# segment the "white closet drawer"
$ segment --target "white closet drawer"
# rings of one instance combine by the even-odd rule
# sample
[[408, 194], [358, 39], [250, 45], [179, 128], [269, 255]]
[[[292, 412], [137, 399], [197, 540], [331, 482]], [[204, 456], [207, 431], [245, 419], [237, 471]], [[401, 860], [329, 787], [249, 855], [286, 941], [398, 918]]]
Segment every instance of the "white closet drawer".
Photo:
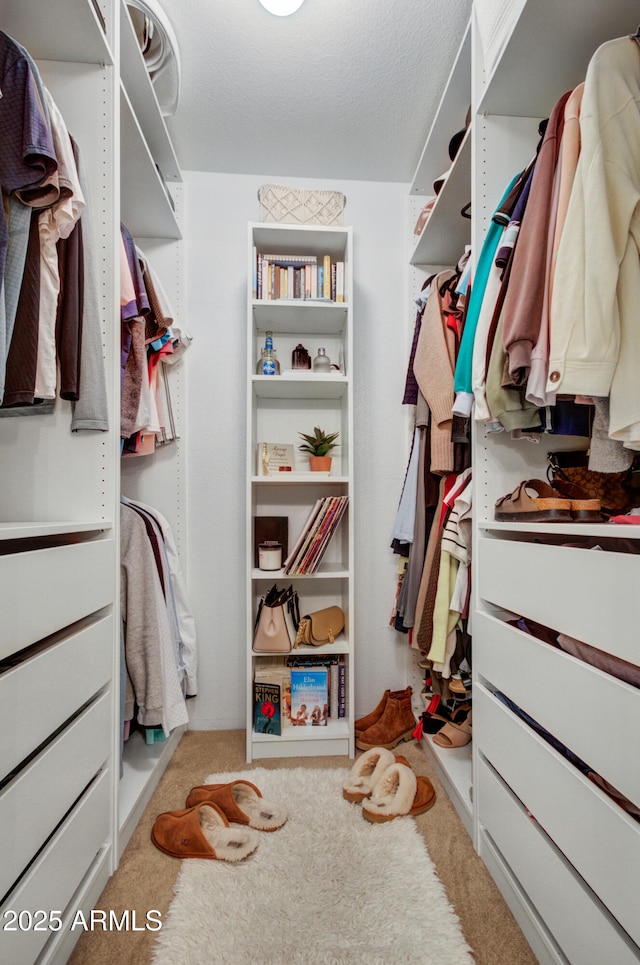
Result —
[[640, 943], [640, 917], [638, 913], [638, 896], [640, 892], [640, 826], [546, 742], [480, 685], [474, 689], [474, 741], [478, 750], [488, 760], [550, 838], [636, 943]]
[[30, 762], [19, 774], [0, 791], [0, 894], [5, 894], [104, 763], [110, 751], [111, 733], [111, 696], [108, 692], [96, 700]]
[[482, 677], [507, 696], [628, 798], [640, 806], [640, 769], [629, 766], [629, 757], [620, 744], [619, 734], [640, 734], [640, 690], [593, 667], [486, 614], [474, 614], [474, 662], [481, 670]]
[[477, 558], [478, 592], [481, 599], [531, 619], [635, 664], [640, 663], [640, 649], [638, 645], [637, 614], [631, 602], [636, 599], [640, 585], [640, 556], [602, 551], [489, 538], [479, 538]]
[[85, 620], [78, 624], [68, 636], [53, 641], [51, 646], [0, 675], [0, 745], [1, 749], [0, 778], [4, 777], [32, 752], [94, 695], [110, 679], [113, 657], [113, 616], [108, 615], [96, 620]]
[[113, 577], [115, 565], [115, 539], [101, 539], [0, 556], [0, 607], [3, 623], [0, 645], [0, 660], [71, 624], [113, 602]]
[[480, 814], [480, 856], [486, 846], [484, 839], [487, 831], [494, 846], [533, 904], [537, 913], [570, 962], [582, 965], [601, 965], [604, 961], [620, 965], [632, 965], [638, 961], [640, 950], [627, 936], [557, 849], [491, 768], [480, 757], [477, 772], [476, 797]]
[[[23, 911], [33, 914], [40, 910], [62, 914], [99, 852], [108, 840], [110, 827], [110, 800], [111, 784], [109, 772], [105, 771], [96, 780], [67, 817], [28, 872], [0, 908], [0, 920], [5, 928], [9, 919], [5, 914], [6, 910]], [[31, 929], [23, 931], [16, 927], [16, 931], [0, 931], [0, 961], [20, 965], [31, 965], [49, 939], [58, 933]]]

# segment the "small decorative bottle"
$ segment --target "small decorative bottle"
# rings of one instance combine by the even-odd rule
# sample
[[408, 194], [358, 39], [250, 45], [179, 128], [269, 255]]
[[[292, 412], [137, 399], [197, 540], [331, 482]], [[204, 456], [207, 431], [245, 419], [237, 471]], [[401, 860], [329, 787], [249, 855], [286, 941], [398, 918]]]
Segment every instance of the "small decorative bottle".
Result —
[[331, 372], [331, 363], [329, 358], [326, 354], [325, 348], [319, 347], [317, 356], [313, 359], [313, 372], [326, 373]]
[[267, 331], [265, 337], [265, 346], [261, 350], [261, 357], [258, 361], [256, 369], [256, 374], [263, 375], [280, 375], [280, 364], [276, 356], [276, 351], [273, 347], [273, 332]]

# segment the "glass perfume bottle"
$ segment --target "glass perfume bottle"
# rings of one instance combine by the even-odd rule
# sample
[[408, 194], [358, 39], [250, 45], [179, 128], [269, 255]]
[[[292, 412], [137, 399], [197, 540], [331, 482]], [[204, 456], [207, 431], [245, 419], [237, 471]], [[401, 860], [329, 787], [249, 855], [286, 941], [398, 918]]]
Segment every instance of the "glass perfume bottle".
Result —
[[313, 372], [326, 373], [331, 372], [331, 363], [329, 358], [326, 354], [325, 348], [319, 347], [317, 356], [313, 359]]
[[280, 364], [276, 355], [276, 351], [273, 347], [273, 333], [268, 330], [265, 334], [265, 344], [261, 351], [261, 356], [257, 363], [256, 370], [256, 374], [261, 375], [280, 375]]

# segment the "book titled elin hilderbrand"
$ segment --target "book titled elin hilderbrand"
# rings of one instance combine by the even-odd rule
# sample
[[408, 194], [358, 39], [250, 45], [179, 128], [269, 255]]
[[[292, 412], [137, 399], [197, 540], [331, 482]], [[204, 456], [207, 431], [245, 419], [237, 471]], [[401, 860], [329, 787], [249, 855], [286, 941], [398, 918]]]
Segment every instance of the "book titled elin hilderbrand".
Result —
[[312, 668], [297, 668], [291, 667], [291, 724], [295, 726], [326, 726], [329, 715], [329, 669], [324, 667]]

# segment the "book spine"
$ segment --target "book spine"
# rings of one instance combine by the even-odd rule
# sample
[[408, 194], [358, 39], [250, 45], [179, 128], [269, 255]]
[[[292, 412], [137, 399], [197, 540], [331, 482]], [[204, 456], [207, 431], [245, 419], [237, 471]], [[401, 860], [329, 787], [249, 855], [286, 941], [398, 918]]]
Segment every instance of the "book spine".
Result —
[[331, 260], [329, 255], [325, 255], [323, 259], [323, 287], [322, 296], [326, 299], [331, 299]]
[[337, 267], [334, 261], [331, 266], [331, 283], [330, 296], [331, 300], [335, 302], [337, 300], [336, 293], [336, 269]]
[[338, 717], [342, 718], [346, 717], [346, 664], [342, 658], [338, 666]]
[[255, 300], [258, 296], [258, 265], [257, 250], [256, 246], [252, 246], [252, 299]]
[[338, 262], [336, 266], [336, 302], [344, 302], [345, 298], [344, 283], [344, 262]]
[[339, 719], [339, 665], [337, 660], [333, 660], [330, 667], [330, 692], [329, 697], [330, 719], [335, 720]]

